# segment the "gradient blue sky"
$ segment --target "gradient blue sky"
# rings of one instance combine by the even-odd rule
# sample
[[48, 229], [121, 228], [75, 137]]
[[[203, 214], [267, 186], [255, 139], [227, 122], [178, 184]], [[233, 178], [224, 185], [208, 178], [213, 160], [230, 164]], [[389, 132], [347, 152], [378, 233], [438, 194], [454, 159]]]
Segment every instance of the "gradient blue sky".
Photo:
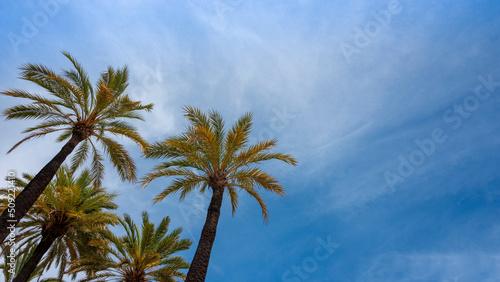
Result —
[[[500, 125], [497, 118], [500, 113], [500, 3], [496, 1], [362, 1], [248, 1], [243, 0], [165, 1], [2, 1], [0, 23], [0, 89], [19, 88], [38, 91], [33, 85], [17, 79], [19, 66], [27, 62], [47, 64], [57, 71], [70, 66], [59, 51], [68, 50], [83, 64], [94, 80], [109, 65], [117, 67], [128, 65], [131, 72], [130, 95], [145, 102], [155, 102], [155, 109], [138, 128], [148, 141], [157, 141], [180, 132], [185, 124], [181, 108], [186, 105], [219, 110], [229, 124], [248, 110], [255, 114], [254, 139], [279, 138], [278, 150], [295, 155], [301, 164], [296, 168], [280, 163], [270, 163], [264, 166], [279, 179], [287, 190], [287, 199], [262, 193], [270, 208], [270, 224], [263, 224], [258, 204], [248, 196], [243, 196], [235, 217], [231, 216], [230, 205], [225, 201], [206, 281], [498, 281], [500, 274], [500, 177]], [[135, 185], [121, 182], [112, 170], [108, 168], [104, 185], [118, 194], [119, 213], [127, 212], [138, 221], [142, 210], [148, 210], [156, 222], [168, 214], [172, 219], [172, 227], [184, 226], [183, 236], [198, 241], [210, 195], [193, 195], [180, 204], [175, 196], [153, 206], [150, 201], [166, 185], [167, 180], [154, 181], [146, 190], [138, 190]], [[6, 175], [9, 170], [35, 173], [62, 147], [50, 137], [30, 142], [1, 158], [0, 173]], [[5, 152], [22, 137], [21, 130], [34, 123], [23, 121], [1, 122], [0, 152]], [[140, 158], [140, 151], [130, 141], [124, 141], [137, 161], [142, 176], [156, 163]], [[21, 102], [15, 99], [0, 97], [1, 109]], [[195, 252], [195, 245], [184, 255], [189, 262]]]

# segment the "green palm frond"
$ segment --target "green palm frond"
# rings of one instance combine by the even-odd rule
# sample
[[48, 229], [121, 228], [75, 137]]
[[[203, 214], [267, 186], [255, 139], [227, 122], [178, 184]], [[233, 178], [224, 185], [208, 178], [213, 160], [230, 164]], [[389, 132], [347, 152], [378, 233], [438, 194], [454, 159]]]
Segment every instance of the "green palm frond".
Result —
[[71, 172], [75, 172], [80, 165], [86, 161], [89, 154], [89, 140], [84, 140], [79, 144], [77, 149], [76, 150], [74, 157], [71, 162]]
[[99, 151], [95, 148], [95, 147], [91, 140], [90, 142], [92, 149], [93, 156], [91, 164], [91, 173], [92, 177], [94, 180], [94, 185], [98, 187], [100, 186], [104, 175], [104, 165], [103, 163], [104, 159]]
[[95, 134], [103, 146], [104, 150], [110, 159], [113, 165], [117, 170], [122, 180], [126, 180], [133, 181], [137, 178], [135, 173], [136, 169], [135, 163], [128, 153], [122, 145], [110, 139], [100, 135]]

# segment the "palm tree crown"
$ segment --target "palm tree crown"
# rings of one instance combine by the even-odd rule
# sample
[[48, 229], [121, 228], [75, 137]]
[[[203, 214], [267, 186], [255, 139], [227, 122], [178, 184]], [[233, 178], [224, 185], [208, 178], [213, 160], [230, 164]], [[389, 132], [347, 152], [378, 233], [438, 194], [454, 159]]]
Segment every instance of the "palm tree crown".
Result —
[[[20, 232], [16, 239], [20, 243], [19, 250], [25, 246], [27, 251], [30, 246], [38, 245], [30, 259], [26, 263], [21, 271], [21, 275], [31, 265], [42, 266], [42, 271], [50, 268], [53, 262], [59, 269], [59, 278], [60, 280], [71, 262], [83, 255], [89, 253], [96, 255], [104, 255], [105, 241], [109, 232], [108, 225], [113, 225], [119, 223], [119, 217], [110, 211], [118, 207], [112, 200], [118, 195], [106, 192], [102, 187], [93, 187], [89, 170], [84, 170], [76, 178], [67, 166], [62, 166], [57, 173], [55, 179], [50, 183], [23, 220], [18, 225]], [[17, 185], [23, 187], [27, 183], [18, 179]], [[1, 202], [1, 206], [5, 206], [8, 202], [4, 198]], [[25, 174], [25, 179], [29, 181], [32, 177]], [[47, 246], [45, 250], [41, 251], [43, 245]], [[36, 261], [37, 254], [41, 261]], [[6, 191], [2, 190], [2, 195]]]
[[168, 216], [162, 219], [159, 225], [155, 228], [155, 224], [150, 222], [148, 213], [144, 211], [142, 214], [142, 230], [134, 223], [129, 215], [125, 214], [123, 219], [119, 221], [127, 233], [123, 236], [117, 236], [111, 235], [109, 239], [111, 243], [108, 256], [89, 256], [75, 262], [72, 271], [90, 271], [94, 273], [91, 277], [82, 281], [103, 281], [104, 277], [107, 281], [133, 281], [137, 282], [156, 281], [177, 281], [175, 277], [183, 279], [186, 276], [178, 270], [189, 268], [189, 264], [180, 256], [174, 256], [175, 253], [188, 249], [192, 243], [189, 239], [180, 239], [180, 234], [183, 228], [177, 228], [168, 234], [168, 228], [170, 220]]
[[154, 198], [155, 204], [171, 193], [180, 192], [180, 200], [184, 199], [187, 194], [200, 187], [200, 192], [204, 193], [207, 187], [224, 187], [230, 197], [233, 216], [238, 205], [238, 189], [243, 190], [256, 199], [261, 207], [264, 220], [268, 221], [268, 209], [264, 201], [255, 188], [260, 187], [284, 197], [285, 191], [275, 178], [256, 167], [264, 161], [276, 159], [296, 166], [297, 161], [290, 155], [272, 151], [276, 145], [277, 140], [265, 140], [253, 145], [248, 146], [252, 124], [252, 114], [248, 113], [242, 116], [226, 134], [224, 127], [224, 122], [221, 115], [213, 110], [207, 115], [196, 108], [187, 106], [185, 110], [185, 115], [191, 123], [183, 134], [150, 145], [145, 152], [145, 157], [158, 159], [170, 158], [170, 160], [162, 163], [156, 167], [142, 179], [142, 188], [146, 187], [151, 181], [160, 177], [178, 176], [171, 184]]
[[26, 64], [21, 67], [21, 78], [35, 83], [48, 92], [53, 97], [47, 98], [38, 94], [16, 89], [1, 92], [1, 94], [13, 97], [23, 98], [31, 100], [31, 104], [19, 105], [4, 110], [3, 115], [8, 119], [39, 119], [44, 121], [23, 131], [27, 136], [12, 147], [10, 152], [26, 141], [35, 138], [54, 132], [62, 132], [57, 140], [61, 142], [73, 136], [81, 142], [72, 160], [71, 168], [73, 171], [87, 159], [89, 152], [93, 152], [92, 163], [92, 174], [97, 184], [100, 184], [103, 176], [103, 157], [99, 151], [96, 143], [100, 144], [118, 171], [123, 180], [136, 180], [134, 162], [122, 145], [106, 136], [110, 133], [114, 135], [127, 137], [139, 145], [142, 150], [148, 145], [132, 125], [125, 120], [130, 119], [143, 119], [138, 112], [144, 110], [149, 111], [153, 108], [152, 104], [143, 105], [139, 102], [131, 100], [124, 92], [128, 85], [128, 67], [116, 70], [110, 67], [102, 73], [94, 89], [87, 74], [80, 64], [67, 52], [62, 53], [73, 63], [74, 69], [63, 71], [63, 75], [58, 75], [46, 66], [34, 64]]

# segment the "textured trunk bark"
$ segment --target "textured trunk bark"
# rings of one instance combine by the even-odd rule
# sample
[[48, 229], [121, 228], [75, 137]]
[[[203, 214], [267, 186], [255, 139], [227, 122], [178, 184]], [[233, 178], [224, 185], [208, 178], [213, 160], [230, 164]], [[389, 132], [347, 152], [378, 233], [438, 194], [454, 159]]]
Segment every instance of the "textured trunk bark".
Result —
[[43, 237], [39, 244], [37, 246], [33, 254], [23, 267], [19, 273], [13, 281], [14, 282], [24, 282], [28, 281], [31, 275], [37, 266], [44, 255], [48, 250], [53, 243], [55, 241], [56, 237], [48, 235], [50, 236]]
[[216, 232], [223, 198], [224, 187], [213, 187], [213, 193], [207, 213], [206, 221], [203, 228], [197, 249], [187, 274], [186, 282], [196, 282], [205, 281], [207, 271], [212, 247], [216, 236]]
[[15, 202], [14, 212], [15, 216], [14, 218], [10, 217], [9, 208], [5, 209], [0, 217], [0, 243], [2, 243], [9, 234], [11, 229], [14, 229], [17, 224], [24, 216], [36, 201], [54, 176], [59, 168], [66, 158], [83, 139], [84, 137], [73, 134], [69, 141], [65, 144], [58, 154], [46, 165], [41, 169], [37, 175], [33, 178], [16, 198], [14, 204]]

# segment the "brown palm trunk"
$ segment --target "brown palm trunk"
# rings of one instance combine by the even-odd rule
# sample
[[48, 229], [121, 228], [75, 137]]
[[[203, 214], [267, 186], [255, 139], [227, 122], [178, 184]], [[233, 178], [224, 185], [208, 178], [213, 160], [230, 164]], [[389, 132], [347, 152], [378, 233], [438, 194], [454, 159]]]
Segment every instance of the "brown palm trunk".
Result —
[[203, 228], [197, 249], [187, 274], [186, 282], [196, 282], [205, 281], [207, 271], [212, 247], [216, 236], [216, 232], [223, 198], [224, 187], [212, 187], [213, 193], [207, 213], [206, 221]]
[[14, 282], [24, 282], [28, 281], [30, 277], [44, 255], [48, 250], [57, 237], [49, 235], [47, 236], [43, 236], [40, 242], [37, 246], [29, 260], [28, 260], [19, 273], [13, 281]]
[[69, 141], [65, 144], [58, 154], [46, 165], [38, 173], [26, 186], [19, 195], [15, 198], [15, 218], [10, 217], [9, 208], [5, 209], [0, 217], [0, 243], [2, 243], [9, 234], [10, 232], [9, 228], [14, 228], [17, 224], [24, 216], [36, 201], [54, 176], [59, 168], [66, 158], [83, 139], [83, 136], [78, 134], [73, 134]]

